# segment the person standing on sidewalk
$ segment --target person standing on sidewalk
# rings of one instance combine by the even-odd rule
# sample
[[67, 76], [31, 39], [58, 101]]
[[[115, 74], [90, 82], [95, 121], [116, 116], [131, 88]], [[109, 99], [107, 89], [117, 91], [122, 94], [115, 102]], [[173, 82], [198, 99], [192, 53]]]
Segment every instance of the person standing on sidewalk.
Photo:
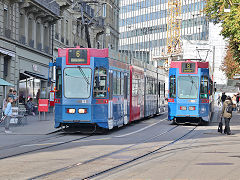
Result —
[[12, 107], [11, 103], [13, 102], [13, 98], [9, 97], [8, 97], [6, 106], [4, 112], [5, 117], [6, 115], [5, 122], [5, 133], [11, 133], [11, 131], [9, 129], [10, 121], [12, 114]]
[[230, 120], [232, 117], [232, 110], [228, 110], [230, 106], [232, 109], [232, 101], [230, 96], [228, 96], [223, 104], [222, 111], [222, 113], [221, 114], [225, 121], [225, 126], [224, 133], [228, 135], [231, 135], [230, 126]]
[[222, 106], [227, 97], [225, 93], [226, 92], [223, 92], [221, 98], [222, 104]]

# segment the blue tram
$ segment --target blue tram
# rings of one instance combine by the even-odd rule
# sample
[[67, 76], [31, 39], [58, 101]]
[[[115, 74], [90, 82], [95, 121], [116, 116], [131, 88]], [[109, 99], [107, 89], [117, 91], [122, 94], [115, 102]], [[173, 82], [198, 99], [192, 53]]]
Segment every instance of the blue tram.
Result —
[[208, 123], [211, 119], [212, 114], [214, 106], [214, 90], [213, 77], [210, 70], [208, 62], [195, 61], [191, 60], [187, 60], [185, 61], [172, 61], [170, 65], [169, 74], [169, 84], [168, 107], [168, 119], [173, 121], [173, 123], [184, 122], [189, 122]]
[[132, 64], [127, 56], [114, 52], [114, 53], [107, 49], [96, 49], [80, 48], [74, 48], [58, 49], [58, 57], [53, 65], [56, 66], [55, 109], [55, 127], [77, 127], [81, 128], [88, 127], [99, 127], [105, 129], [110, 129], [122, 126], [136, 120], [163, 112], [164, 108], [164, 96], [165, 92], [163, 88], [164, 84], [163, 79], [163, 74], [158, 69], [148, 65], [149, 68], [144, 67], [139, 61], [132, 59]]

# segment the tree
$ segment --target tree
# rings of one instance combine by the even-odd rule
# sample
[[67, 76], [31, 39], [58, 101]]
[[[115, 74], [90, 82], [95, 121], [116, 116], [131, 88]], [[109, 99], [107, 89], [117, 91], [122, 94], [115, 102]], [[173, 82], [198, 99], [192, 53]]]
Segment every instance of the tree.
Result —
[[[240, 0], [207, 0], [207, 4], [205, 9], [206, 15], [214, 24], [221, 23], [222, 23], [222, 29], [221, 34], [224, 38], [228, 38], [230, 47], [233, 54], [233, 59], [236, 61], [240, 62]], [[228, 9], [226, 8], [230, 8], [230, 12], [224, 12], [224, 9]]]
[[238, 74], [240, 71], [240, 63], [234, 60], [233, 55], [233, 51], [230, 46], [227, 51], [227, 53], [224, 59], [224, 61], [221, 67], [221, 70], [223, 70], [228, 78], [231, 79], [233, 78], [234, 74]]

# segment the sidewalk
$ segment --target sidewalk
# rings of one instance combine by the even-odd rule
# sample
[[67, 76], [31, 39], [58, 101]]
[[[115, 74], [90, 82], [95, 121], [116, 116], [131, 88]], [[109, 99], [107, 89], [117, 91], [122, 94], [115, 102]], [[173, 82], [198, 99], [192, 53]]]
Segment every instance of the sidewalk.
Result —
[[[41, 117], [39, 121], [39, 116], [38, 114], [34, 116], [33, 115], [29, 115], [25, 117], [27, 118], [26, 124], [24, 121], [22, 125], [20, 125], [10, 124], [10, 131], [12, 131], [12, 134], [37, 134], [44, 135], [55, 131], [58, 130], [54, 128], [54, 114], [53, 112], [50, 112], [46, 113], [46, 120], [44, 120], [43, 112], [42, 114], [41, 112]], [[4, 126], [1, 122], [0, 129], [0, 134], [5, 134], [4, 130]]]

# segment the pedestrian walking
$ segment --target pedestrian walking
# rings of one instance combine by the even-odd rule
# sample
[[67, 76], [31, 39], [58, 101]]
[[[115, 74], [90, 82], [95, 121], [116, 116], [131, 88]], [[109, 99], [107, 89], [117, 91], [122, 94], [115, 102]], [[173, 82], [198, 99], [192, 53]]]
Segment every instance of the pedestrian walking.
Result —
[[225, 94], [225, 92], [223, 92], [221, 98], [222, 104], [222, 106], [227, 97]]
[[219, 107], [221, 104], [221, 97], [219, 93], [218, 96], [217, 101]]
[[12, 107], [11, 103], [13, 102], [13, 98], [9, 97], [8, 96], [7, 102], [4, 108], [5, 109], [4, 111], [4, 115], [7, 117], [4, 119], [5, 123], [5, 133], [11, 133], [11, 131], [9, 130], [11, 115], [12, 117]]
[[224, 119], [225, 123], [225, 127], [224, 132], [225, 134], [230, 135], [232, 134], [230, 130], [230, 120], [232, 117], [232, 101], [230, 96], [227, 96], [227, 97], [224, 103], [223, 104], [222, 110], [221, 114]]

